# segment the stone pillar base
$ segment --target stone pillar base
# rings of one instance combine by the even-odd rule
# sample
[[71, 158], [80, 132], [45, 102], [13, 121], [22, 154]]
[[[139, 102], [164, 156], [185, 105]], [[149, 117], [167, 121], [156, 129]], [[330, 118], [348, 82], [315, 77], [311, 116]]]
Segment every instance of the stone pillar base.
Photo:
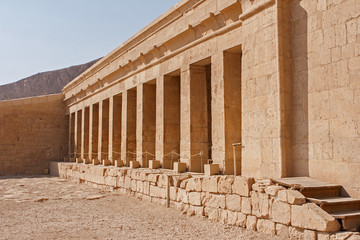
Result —
[[204, 166], [204, 170], [205, 176], [210, 176], [219, 174], [219, 164], [205, 164]]
[[99, 165], [100, 163], [99, 159], [93, 159], [92, 162], [93, 165]]
[[115, 167], [123, 167], [124, 165], [124, 164], [123, 160], [115, 160]]
[[111, 163], [109, 159], [104, 159], [102, 162], [103, 166], [107, 166], [111, 165]]
[[149, 168], [152, 169], [156, 169], [160, 168], [160, 161], [156, 160], [149, 160]]
[[76, 163], [82, 163], [84, 161], [80, 158], [76, 158]]
[[177, 174], [178, 173], [186, 172], [187, 166], [187, 164], [182, 162], [174, 162], [174, 170]]
[[130, 161], [130, 168], [139, 168], [140, 165], [138, 161]]

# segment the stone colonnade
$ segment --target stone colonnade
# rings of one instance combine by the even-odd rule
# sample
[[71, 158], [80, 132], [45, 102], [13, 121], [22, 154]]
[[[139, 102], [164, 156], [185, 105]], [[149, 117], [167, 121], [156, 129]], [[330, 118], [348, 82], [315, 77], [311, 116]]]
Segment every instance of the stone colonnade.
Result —
[[[204, 172], [204, 164], [211, 162], [219, 164], [221, 171], [225, 174], [234, 174], [232, 144], [241, 142], [241, 54], [240, 46], [231, 51], [223, 51], [205, 59], [156, 78], [143, 81], [134, 87], [122, 91], [69, 113], [69, 158], [74, 161], [99, 164], [103, 163], [114, 165], [116, 160], [120, 160], [128, 167], [131, 161], [137, 161], [141, 167], [149, 167], [149, 160], [159, 160], [161, 167], [171, 169], [174, 163], [179, 161], [185, 163], [188, 171], [197, 172]], [[238, 168], [236, 172], [241, 173], [241, 151], [237, 151]]]

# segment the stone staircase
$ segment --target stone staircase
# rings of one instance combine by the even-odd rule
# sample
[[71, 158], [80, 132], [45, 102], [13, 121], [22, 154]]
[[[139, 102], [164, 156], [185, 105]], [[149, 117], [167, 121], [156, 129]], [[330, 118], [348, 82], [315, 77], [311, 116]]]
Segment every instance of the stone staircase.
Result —
[[292, 188], [297, 189], [306, 197], [308, 202], [314, 203], [321, 207], [323, 210], [327, 212], [340, 222], [342, 226], [342, 230], [349, 231], [360, 231], [360, 199], [351, 198], [345, 194], [341, 185], [324, 183], [308, 177], [295, 177], [289, 178], [273, 179], [273, 182], [283, 186]]

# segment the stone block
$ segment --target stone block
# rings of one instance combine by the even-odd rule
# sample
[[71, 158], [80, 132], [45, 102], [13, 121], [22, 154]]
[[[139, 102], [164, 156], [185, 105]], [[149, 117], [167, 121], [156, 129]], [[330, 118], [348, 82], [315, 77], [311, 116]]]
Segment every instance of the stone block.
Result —
[[143, 194], [144, 194], [144, 182], [139, 180], [136, 180], [136, 192]]
[[130, 161], [130, 168], [134, 168], [133, 169], [141, 167], [140, 166], [140, 165], [138, 161]]
[[241, 197], [238, 195], [226, 195], [226, 209], [237, 212], [240, 212], [241, 210]]
[[247, 216], [246, 225], [246, 229], [254, 231], [256, 231], [257, 223], [257, 217], [255, 216], [249, 215]]
[[242, 196], [246, 196], [246, 197], [250, 196], [250, 192], [253, 184], [254, 184], [255, 180], [252, 178], [244, 177], [240, 176], [236, 176], [232, 185], [232, 192], [233, 194], [237, 194]]
[[211, 193], [217, 193], [218, 191], [218, 181], [220, 177], [204, 177], [202, 181], [202, 191], [208, 192]]
[[220, 208], [225, 209], [226, 205], [226, 200], [225, 195], [209, 194], [208, 193], [204, 199], [203, 205], [207, 207], [218, 208]]
[[308, 203], [303, 205], [293, 205], [291, 208], [291, 225], [297, 227], [326, 232], [335, 232], [339, 230], [341, 226], [338, 221], [314, 203]]
[[157, 183], [158, 181], [158, 177], [159, 179], [160, 174], [149, 174], [147, 178], [147, 182], [148, 181], [152, 183]]
[[121, 160], [115, 160], [115, 166], [118, 167], [123, 167], [124, 166], [124, 162]]
[[219, 164], [205, 164], [204, 166], [204, 170], [205, 176], [210, 176], [219, 174]]
[[99, 165], [100, 163], [99, 159], [93, 159], [92, 162], [93, 165]]
[[160, 161], [156, 160], [149, 160], [149, 168], [152, 169], [156, 169], [160, 168]]
[[177, 191], [178, 191], [176, 187], [170, 187], [170, 200], [173, 201], [177, 201]]
[[206, 207], [204, 209], [204, 215], [208, 217], [210, 221], [217, 222], [219, 221], [219, 210], [218, 208]]
[[258, 217], [268, 217], [269, 213], [269, 195], [263, 193], [252, 191], [251, 193], [252, 211], [252, 215], [254, 215]]
[[289, 236], [289, 227], [285, 225], [277, 223], [276, 226], [276, 235], [279, 236], [283, 237], [284, 238], [288, 238]]
[[111, 163], [109, 159], [103, 159], [102, 162], [103, 167], [104, 166], [108, 166], [112, 164]]
[[247, 215], [246, 215], [242, 213], [237, 213], [237, 217], [236, 226], [242, 227], [245, 228], [246, 226]]
[[174, 162], [174, 168], [173, 168], [176, 173], [181, 173], [186, 172], [187, 168], [187, 164], [182, 162]]
[[221, 209], [217, 210], [219, 211], [219, 222], [223, 224], [227, 224], [228, 220], [228, 211]]
[[186, 186], [186, 191], [191, 192], [193, 191], [200, 192], [202, 191], [202, 178], [196, 177], [197, 178], [192, 178], [188, 179]]
[[233, 226], [235, 226], [237, 221], [237, 216], [238, 218], [237, 212], [229, 211], [228, 209], [227, 214], [228, 218], [227, 220], [227, 224]]
[[136, 192], [137, 188], [137, 185], [136, 180], [132, 179], [130, 183], [131, 185], [131, 191]]
[[189, 203], [188, 199], [188, 195], [186, 191], [186, 190], [179, 188], [181, 189], [178, 189], [177, 201], [182, 202], [185, 204], [188, 204]]
[[153, 197], [161, 198], [165, 199], [166, 197], [166, 189], [162, 188], [161, 188], [157, 186], [150, 185], [150, 196]]
[[127, 176], [125, 176], [124, 181], [124, 188], [127, 189], [131, 189], [131, 178]]
[[287, 225], [289, 225], [291, 220], [291, 206], [287, 203], [277, 200], [276, 200], [272, 203], [271, 212], [271, 218], [274, 222], [281, 223]]
[[265, 193], [267, 193], [269, 195], [273, 197], [277, 196], [278, 192], [281, 190], [285, 190], [285, 188], [281, 186], [271, 185], [273, 186], [267, 186], [269, 187], [265, 188]]
[[245, 214], [251, 214], [252, 210], [251, 202], [251, 198], [246, 197], [242, 197], [241, 204], [241, 212]]
[[265, 219], [258, 219], [257, 224], [257, 229], [259, 232], [263, 232], [263, 233], [271, 235], [275, 235], [275, 223], [269, 220]]
[[299, 191], [295, 190], [280, 190], [278, 193], [278, 199], [281, 201], [286, 202], [292, 205], [300, 205], [306, 203], [306, 199], [304, 195], [302, 195]]
[[292, 239], [304, 239], [304, 229], [302, 229], [291, 226], [289, 228], [289, 238]]
[[172, 182], [173, 186], [177, 187], [181, 187], [180, 186], [182, 182], [183, 181], [192, 177], [189, 175], [183, 174], [181, 175], [175, 176], [171, 176], [172, 180]]
[[317, 232], [317, 240], [330, 240], [330, 233], [322, 232]]
[[218, 192], [220, 193], [227, 194], [231, 194], [232, 192], [232, 185], [234, 181], [234, 177], [232, 176], [222, 176], [219, 178], [218, 185]]
[[317, 240], [317, 236], [316, 231], [313, 231], [305, 229], [304, 232], [304, 240]]
[[194, 206], [200, 206], [202, 205], [202, 201], [201, 194], [200, 192], [189, 192], [188, 195], [189, 203]]

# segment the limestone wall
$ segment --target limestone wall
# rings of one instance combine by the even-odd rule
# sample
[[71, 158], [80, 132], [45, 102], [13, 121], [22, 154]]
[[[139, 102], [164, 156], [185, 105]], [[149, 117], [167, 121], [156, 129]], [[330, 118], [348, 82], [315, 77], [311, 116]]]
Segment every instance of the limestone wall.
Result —
[[311, 177], [330, 182], [342, 184], [351, 195], [360, 197], [359, 185], [360, 181], [360, 61], [360, 17], [359, 13], [360, 5], [359, 0], [319, 1], [308, 0], [298, 1], [292, 1], [291, 11], [292, 33], [292, 68], [293, 84], [292, 88], [293, 98], [293, 150], [294, 162], [299, 162], [295, 166], [302, 169], [309, 160], [308, 172]]
[[[190, 216], [205, 216], [210, 220], [266, 233], [272, 235], [278, 235], [295, 239], [337, 239], [338, 234], [341, 238], [341, 233], [336, 233], [340, 228], [340, 224], [335, 219], [313, 203], [306, 203], [306, 199], [300, 192], [271, 184], [267, 181], [256, 181], [252, 178], [227, 176], [218, 176], [204, 177], [203, 175], [175, 174], [171, 171], [165, 170], [135, 169], [97, 166], [71, 163], [60, 163], [52, 162], [51, 167], [51, 174], [104, 189], [131, 195], [141, 199], [164, 205], [169, 201], [170, 206], [182, 211]], [[167, 180], [169, 174], [169, 188]], [[353, 233], [347, 233], [349, 237]]]
[[65, 106], [63, 102], [63, 96], [60, 94], [30, 98], [0, 102], [0, 175], [33, 174], [43, 174], [45, 168], [49, 168], [49, 161], [60, 161], [68, 153], [68, 121], [65, 115]]

